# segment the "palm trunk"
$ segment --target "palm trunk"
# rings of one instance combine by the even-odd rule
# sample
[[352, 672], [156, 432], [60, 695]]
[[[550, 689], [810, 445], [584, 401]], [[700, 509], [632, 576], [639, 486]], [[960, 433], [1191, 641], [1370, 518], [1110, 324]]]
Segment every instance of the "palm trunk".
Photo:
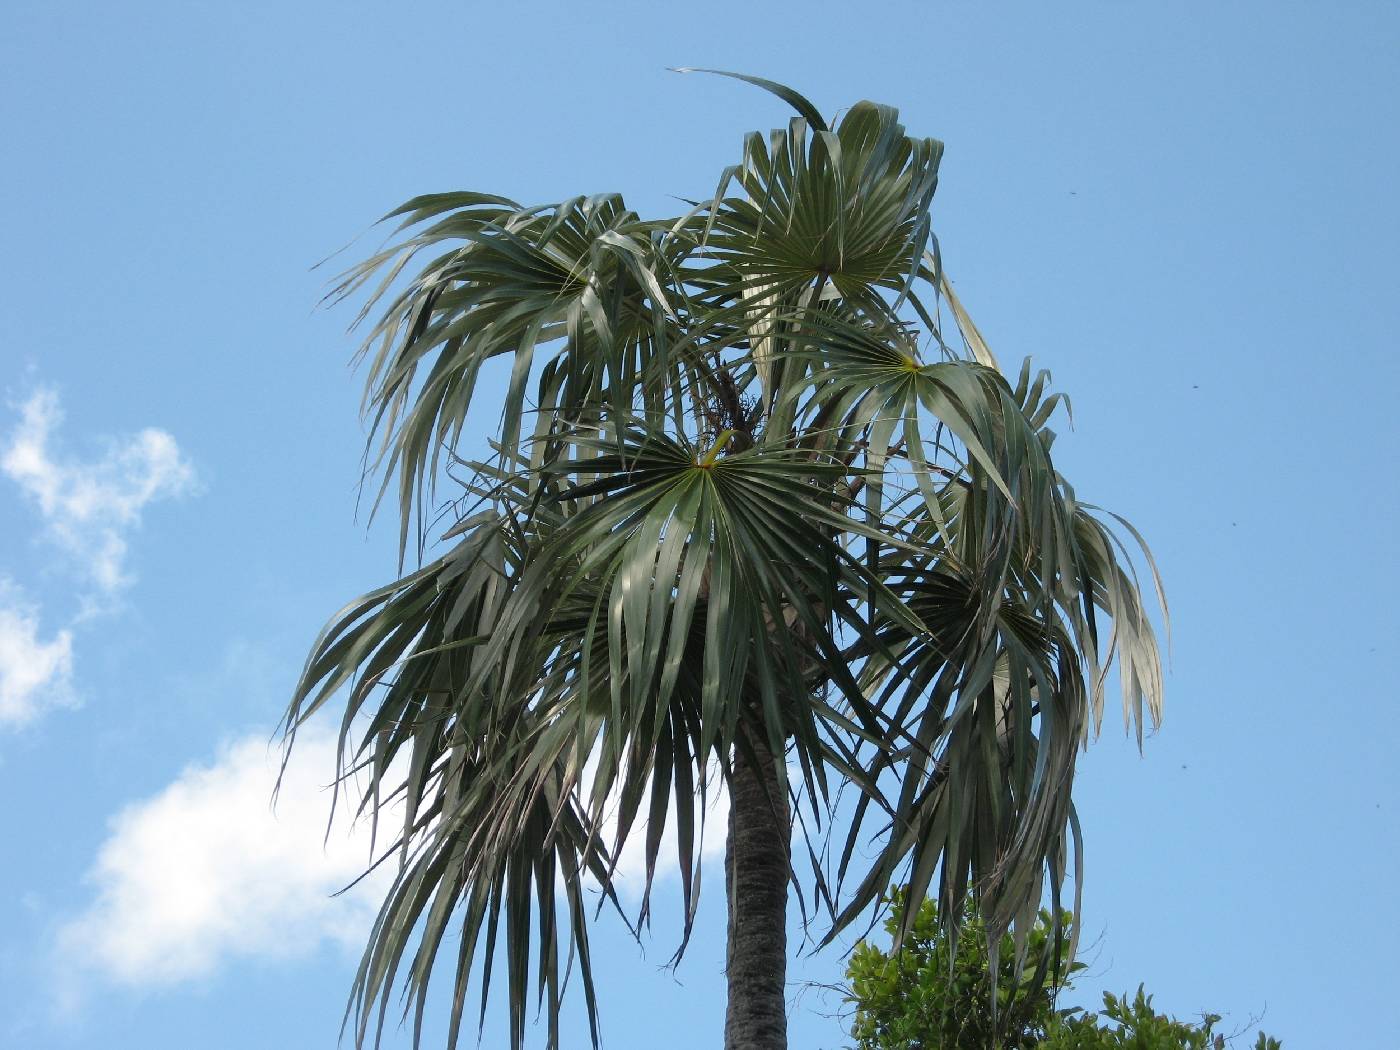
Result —
[[765, 744], [757, 744], [753, 762], [737, 748], [732, 777], [726, 867], [726, 881], [729, 906], [727, 957], [728, 1000], [725, 1030], [724, 1050], [787, 1050], [785, 998], [787, 893], [790, 874], [790, 813], [787, 796]]

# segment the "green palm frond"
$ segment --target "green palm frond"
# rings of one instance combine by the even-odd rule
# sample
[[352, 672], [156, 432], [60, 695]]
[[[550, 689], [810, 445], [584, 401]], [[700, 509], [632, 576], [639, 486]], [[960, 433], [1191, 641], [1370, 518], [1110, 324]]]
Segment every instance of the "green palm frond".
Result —
[[[345, 608], [316, 640], [287, 716], [288, 736], [344, 694], [339, 766], [368, 783], [362, 808], [373, 820], [395, 813], [382, 853], [398, 870], [356, 979], [350, 1016], [358, 1046], [378, 1036], [397, 985], [419, 1033], [432, 966], [449, 934], [459, 937], [449, 1043], [456, 1046], [473, 978], [485, 1012], [497, 946], [503, 947], [513, 1046], [520, 1047], [532, 995], [557, 1046], [561, 994], [575, 964], [598, 1040], [586, 903], [592, 890], [621, 913], [616, 864], [631, 835], [644, 835], [645, 884], [632, 927], [645, 923], [666, 822], [675, 824], [686, 935], [696, 910], [707, 787], [730, 776], [736, 749], [776, 756], [778, 788], [807, 800], [810, 872], [834, 935], [866, 914], [893, 880], [942, 896], [952, 925], [970, 884], [994, 933], [1029, 930], [1044, 890], [1056, 896], [1080, 850], [1070, 791], [1078, 750], [1102, 719], [1106, 673], [1116, 659], [1127, 721], [1158, 720], [1163, 686], [1155, 635], [1129, 551], [1142, 540], [1123, 520], [1082, 503], [1053, 466], [1051, 416], [1066, 403], [1043, 372], [1004, 376], [943, 274], [928, 221], [942, 144], [908, 136], [892, 108], [860, 102], [830, 128], [810, 102], [783, 86], [741, 76], [791, 102], [800, 117], [768, 136], [752, 134], [711, 200], [678, 217], [644, 221], [613, 194], [536, 207], [473, 192], [420, 196], [390, 214], [401, 224], [390, 246], [345, 274], [335, 295], [367, 295], [366, 311], [381, 311], [364, 344], [370, 468], [396, 487], [403, 547], [449, 463], [470, 475], [437, 558]], [[513, 358], [504, 393], [487, 397], [501, 421], [491, 460], [470, 460], [458, 446], [487, 361]], [[962, 345], [943, 337], [945, 306]]]
[[[904, 292], [912, 282], [931, 233], [928, 216], [943, 148], [938, 140], [908, 138], [891, 108], [861, 101], [850, 110], [835, 130], [811, 129], [805, 117], [794, 118], [787, 129], [766, 136], [756, 132], [746, 137], [743, 162], [727, 172], [712, 204], [704, 240], [707, 257], [723, 260], [729, 273], [770, 294], [785, 295], [807, 287], [818, 293], [827, 280], [846, 299], [873, 305], [875, 288]], [[720, 284], [711, 293], [717, 297], [747, 295], [744, 285]]]
[[[499, 198], [473, 194], [441, 194], [409, 202], [387, 218], [402, 216], [410, 235], [346, 273], [333, 294], [342, 298], [358, 291], [374, 276], [383, 274], [366, 303], [366, 311], [388, 296], [381, 319], [369, 330], [361, 355], [367, 366], [366, 410], [371, 422], [372, 466], [388, 479], [397, 470], [404, 541], [412, 510], [430, 495], [423, 490], [437, 475], [441, 452], [457, 446], [483, 364], [494, 357], [511, 354], [514, 364], [501, 412], [500, 442], [508, 449], [516, 448], [535, 354], [543, 348], [552, 355], [548, 402], [540, 406], [567, 418], [607, 404], [626, 411], [638, 395], [657, 401], [651, 362], [674, 336], [674, 312], [662, 283], [668, 270], [657, 223], [643, 223], [613, 194], [577, 198], [552, 206], [524, 208]], [[422, 253], [436, 253], [401, 291], [389, 295], [394, 281]]]

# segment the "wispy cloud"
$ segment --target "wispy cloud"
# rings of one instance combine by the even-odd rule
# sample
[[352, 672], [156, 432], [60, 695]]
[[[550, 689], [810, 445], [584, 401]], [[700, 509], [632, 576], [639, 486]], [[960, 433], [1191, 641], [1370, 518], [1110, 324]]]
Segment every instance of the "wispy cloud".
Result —
[[66, 563], [78, 572], [80, 615], [45, 638], [41, 630], [41, 610], [0, 573], [0, 728], [16, 728], [30, 723], [44, 710], [73, 701], [74, 627], [93, 612], [111, 608], [113, 599], [132, 579], [126, 567], [129, 535], [140, 525], [143, 510], [154, 501], [191, 491], [195, 474], [170, 433], [150, 427], [122, 439], [106, 441], [103, 455], [89, 460], [74, 459], [55, 450], [56, 433], [64, 418], [55, 391], [43, 387], [18, 406], [19, 420], [0, 444], [0, 471], [17, 484], [39, 512], [42, 535], [61, 549]]
[[48, 641], [42, 640], [38, 611], [11, 582], [0, 577], [0, 726], [17, 727], [30, 723], [43, 709], [67, 703], [72, 697], [72, 635], [69, 629], [58, 630]]
[[190, 491], [195, 474], [172, 436], [164, 430], [148, 427], [131, 436], [110, 442], [102, 457], [86, 461], [63, 457], [53, 449], [55, 434], [64, 419], [56, 392], [46, 388], [34, 392], [20, 407], [20, 420], [0, 451], [0, 468], [36, 502], [48, 533], [102, 593], [110, 595], [130, 581], [125, 568], [129, 534], [139, 526], [143, 509], [153, 501]]

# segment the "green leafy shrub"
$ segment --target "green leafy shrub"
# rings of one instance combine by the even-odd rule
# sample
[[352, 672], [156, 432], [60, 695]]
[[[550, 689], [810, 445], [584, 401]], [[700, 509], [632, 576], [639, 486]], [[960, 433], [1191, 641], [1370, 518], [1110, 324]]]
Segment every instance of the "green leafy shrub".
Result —
[[[971, 910], [961, 924], [954, 957], [950, 959], [950, 943], [941, 933], [935, 901], [924, 899], [899, 953], [889, 953], [866, 941], [857, 946], [848, 966], [849, 1000], [857, 1004], [853, 1032], [858, 1050], [985, 1050], [996, 1045], [1008, 1050], [1035, 1048], [1064, 1016], [1054, 1008], [1058, 981], [1062, 983], [1081, 965], [1068, 961], [1068, 942], [1062, 938], [1057, 967], [1050, 949], [1053, 933], [1051, 914], [1044, 912], [1028, 934], [1027, 960], [1051, 959], [1050, 966], [1026, 965], [1018, 976], [1015, 972], [1015, 950], [1010, 934], [1002, 936], [997, 961], [997, 1018], [993, 1021], [987, 932], [981, 918]], [[904, 917], [904, 892], [895, 891], [885, 931], [893, 937]]]
[[[955, 950], [941, 930], [934, 901], [924, 900], [899, 952], [888, 951], [866, 941], [856, 947], [847, 969], [848, 997], [856, 1008], [851, 1032], [857, 1050], [1194, 1050], [1224, 1050], [1227, 1038], [1214, 1030], [1221, 1016], [1208, 1013], [1196, 1024], [1158, 1013], [1141, 985], [1133, 999], [1105, 992], [1103, 1009], [1095, 1013], [1078, 1008], [1057, 1009], [1056, 1000], [1084, 965], [1069, 961], [1067, 941], [1054, 950], [1052, 916], [1044, 910], [1028, 936], [1025, 968], [1017, 975], [1012, 937], [1002, 936], [997, 959], [996, 1018], [994, 1023], [987, 930], [973, 909], [961, 921]], [[895, 891], [885, 930], [892, 938], [902, 923], [906, 904], [903, 891]], [[1251, 1050], [1281, 1050], [1281, 1042], [1260, 1032]], [[1034, 960], [1050, 960], [1037, 968]]]
[[[1219, 1015], [1206, 1014], [1200, 1024], [1187, 1023], [1156, 1012], [1152, 1005], [1152, 997], [1140, 986], [1131, 1004], [1126, 996], [1104, 995], [1104, 1009], [1097, 1014], [1084, 1014], [1066, 1019], [1052, 1029], [1040, 1046], [1042, 1050], [1225, 1050], [1226, 1037], [1215, 1032], [1214, 1027], [1221, 1019]], [[1280, 1042], [1260, 1032], [1253, 1050], [1281, 1050]]]

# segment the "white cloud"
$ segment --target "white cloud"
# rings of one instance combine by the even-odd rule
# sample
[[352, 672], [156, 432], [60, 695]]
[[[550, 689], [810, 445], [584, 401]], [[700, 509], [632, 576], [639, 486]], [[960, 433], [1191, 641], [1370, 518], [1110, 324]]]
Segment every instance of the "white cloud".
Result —
[[87, 463], [66, 459], [53, 452], [53, 437], [63, 418], [55, 392], [41, 388], [19, 407], [20, 420], [0, 446], [0, 469], [35, 502], [43, 520], [45, 535], [63, 549], [84, 575], [89, 593], [82, 596], [82, 614], [47, 640], [41, 640], [39, 611], [0, 575], [0, 728], [13, 728], [30, 722], [45, 709], [72, 702], [73, 625], [107, 605], [97, 599], [111, 599], [129, 580], [125, 567], [129, 533], [139, 526], [143, 509], [152, 501], [190, 491], [195, 475], [172, 437], [164, 431], [150, 427], [128, 438], [110, 442], [104, 455]]
[[111, 980], [133, 986], [168, 985], [208, 976], [227, 960], [240, 957], [288, 957], [310, 953], [326, 943], [361, 947], [386, 884], [379, 873], [339, 897], [332, 896], [363, 872], [369, 859], [369, 826], [338, 827], [326, 838], [331, 795], [326, 785], [334, 768], [334, 740], [329, 734], [310, 732], [300, 735], [274, 810], [271, 801], [280, 762], [280, 749], [263, 735], [248, 736], [224, 748], [214, 762], [188, 767], [160, 793], [128, 806], [115, 817], [89, 877], [97, 892], [89, 907], [59, 931], [59, 952], [64, 961], [92, 969]]
[[[58, 950], [61, 972], [85, 971], [134, 988], [168, 986], [207, 977], [236, 958], [283, 958], [307, 954], [328, 943], [359, 951], [390, 881], [392, 863], [339, 897], [332, 896], [363, 872], [370, 856], [368, 821], [338, 827], [326, 838], [335, 744], [330, 732], [310, 730], [300, 734], [274, 810], [270, 804], [281, 752], [259, 733], [227, 745], [213, 762], [188, 767], [165, 789], [124, 809], [114, 819], [88, 878], [96, 892], [90, 906], [59, 929]], [[637, 821], [618, 867], [619, 889], [635, 899], [643, 885], [645, 821]], [[707, 860], [723, 854], [728, 799], [716, 788], [710, 802], [704, 855]], [[676, 876], [674, 825], [665, 829], [657, 879]], [[351, 812], [357, 800], [341, 797], [340, 812]]]
[[41, 641], [38, 613], [7, 580], [0, 578], [0, 726], [15, 727], [25, 725], [44, 709], [71, 701], [72, 647], [71, 630], [60, 630], [48, 641]]
[[142, 511], [150, 502], [189, 491], [194, 483], [194, 472], [169, 432], [149, 427], [123, 440], [110, 442], [105, 455], [88, 463], [58, 458], [51, 447], [52, 437], [64, 418], [55, 392], [41, 388], [20, 406], [21, 419], [0, 452], [0, 468], [37, 503], [50, 536], [72, 556], [102, 592], [110, 594], [129, 582], [124, 566], [130, 532], [139, 525]]

